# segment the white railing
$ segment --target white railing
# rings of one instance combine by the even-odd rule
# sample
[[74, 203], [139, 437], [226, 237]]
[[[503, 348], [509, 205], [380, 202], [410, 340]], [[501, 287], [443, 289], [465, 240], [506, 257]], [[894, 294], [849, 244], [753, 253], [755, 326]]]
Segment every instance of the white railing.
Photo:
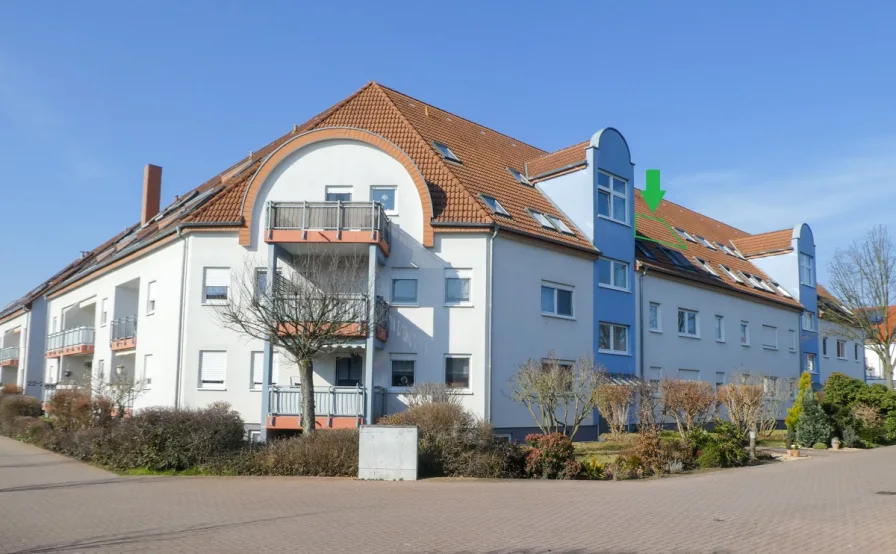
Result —
[[83, 345], [90, 345], [94, 344], [95, 338], [95, 331], [93, 327], [84, 326], [49, 334], [47, 338], [47, 352], [51, 351], [60, 350], [64, 348]]
[[267, 207], [267, 230], [295, 230], [304, 231], [308, 230], [347, 231], [364, 231], [379, 232], [382, 239], [389, 245], [391, 241], [391, 222], [387, 216], [383, 207], [379, 202], [348, 202], [270, 202]]
[[19, 347], [8, 347], [0, 349], [0, 364], [10, 361], [19, 359], [19, 353], [20, 351]]
[[[331, 386], [327, 387], [314, 387], [315, 412], [317, 417], [364, 417], [367, 391], [363, 386], [347, 387]], [[303, 392], [300, 386], [292, 387], [281, 387], [273, 386], [270, 391], [270, 399], [269, 410], [271, 415], [301, 415], [302, 397]], [[374, 404], [376, 407], [383, 394], [383, 388], [374, 386]]]

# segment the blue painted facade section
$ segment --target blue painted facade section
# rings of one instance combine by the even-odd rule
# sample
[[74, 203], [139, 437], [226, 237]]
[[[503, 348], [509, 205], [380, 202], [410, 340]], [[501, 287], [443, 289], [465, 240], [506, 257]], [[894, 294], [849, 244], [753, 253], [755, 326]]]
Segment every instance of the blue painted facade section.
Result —
[[[634, 168], [627, 143], [621, 134], [611, 127], [595, 133], [586, 152], [593, 194], [594, 244], [602, 253], [602, 257], [628, 263], [628, 293], [599, 286], [598, 267], [594, 270], [594, 347], [595, 361], [605, 367], [609, 372], [635, 375], [637, 344], [634, 262], [635, 245], [634, 238]], [[626, 180], [627, 220], [624, 224], [599, 215], [598, 205], [599, 197], [597, 191], [599, 170]], [[601, 353], [598, 347], [600, 322], [624, 325], [628, 327], [628, 355]]]
[[816, 331], [807, 331], [803, 329], [802, 322], [800, 322], [800, 347], [801, 367], [805, 371], [807, 367], [809, 354], [814, 354], [815, 362], [815, 372], [812, 376], [813, 384], [820, 385], [820, 366], [821, 362], [817, 315], [818, 311], [817, 294], [817, 274], [814, 237], [810, 228], [807, 224], [802, 224], [798, 229], [798, 238], [797, 243], [798, 257], [797, 261], [799, 273], [799, 254], [811, 255], [813, 271], [816, 282], [810, 286], [803, 284], [801, 278], [799, 284], [799, 300], [807, 311], [813, 312], [816, 316]]

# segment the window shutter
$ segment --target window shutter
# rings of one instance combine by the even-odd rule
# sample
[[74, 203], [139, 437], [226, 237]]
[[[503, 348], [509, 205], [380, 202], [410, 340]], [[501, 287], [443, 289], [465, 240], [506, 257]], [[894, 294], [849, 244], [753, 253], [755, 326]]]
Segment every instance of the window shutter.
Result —
[[263, 367], [264, 355], [262, 351], [251, 352], [251, 383], [253, 387], [260, 387], [263, 383]]
[[226, 376], [226, 351], [200, 351], [200, 380], [202, 383], [223, 384]]
[[272, 371], [271, 384], [275, 385], [279, 384], [280, 360], [279, 352], [272, 352]]
[[229, 287], [229, 270], [225, 268], [207, 268], [205, 278], [205, 287]]

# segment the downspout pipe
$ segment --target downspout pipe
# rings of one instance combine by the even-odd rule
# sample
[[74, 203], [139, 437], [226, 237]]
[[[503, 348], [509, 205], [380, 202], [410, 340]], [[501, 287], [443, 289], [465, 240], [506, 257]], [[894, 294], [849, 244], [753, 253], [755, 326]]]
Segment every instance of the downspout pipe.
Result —
[[639, 378], [644, 381], [645, 378], [644, 353], [644, 331], [643, 302], [644, 278], [648, 271], [647, 265], [641, 264], [642, 266], [639, 272], [638, 302], [639, 306], [638, 331], [639, 329]]
[[492, 313], [493, 307], [494, 280], [493, 275], [494, 243], [499, 227], [494, 224], [493, 231], [487, 243], [487, 307], [486, 317], [487, 319], [486, 350], [486, 358], [488, 366], [486, 371], [485, 380], [485, 406], [484, 415], [487, 422], [491, 423], [491, 410], [492, 404], [491, 399], [492, 388], [493, 350], [492, 346], [493, 328], [493, 317]]

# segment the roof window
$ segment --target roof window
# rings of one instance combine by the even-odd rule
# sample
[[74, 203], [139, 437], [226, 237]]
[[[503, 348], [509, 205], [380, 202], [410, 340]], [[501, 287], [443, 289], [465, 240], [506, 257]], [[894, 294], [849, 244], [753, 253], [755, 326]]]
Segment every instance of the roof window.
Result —
[[536, 221], [543, 227], [551, 229], [555, 229], [555, 228], [545, 215], [539, 212], [530, 209], [529, 212]]
[[738, 283], [744, 283], [744, 280], [737, 274], [732, 271], [729, 267], [725, 265], [719, 264], [719, 266], [725, 274], [729, 276], [733, 280]]
[[482, 194], [480, 194], [480, 198], [489, 206], [494, 213], [508, 217], [511, 217], [504, 207], [493, 197]]
[[573, 235], [575, 234], [573, 230], [562, 220], [555, 216], [550, 215], [546, 216], [556, 229], [563, 233]]
[[684, 255], [676, 250], [672, 250], [668, 248], [661, 247], [662, 250], [667, 257], [672, 261], [674, 265], [685, 269], [692, 270], [694, 269], [692, 265], [688, 262]]
[[638, 252], [645, 257], [654, 261], [656, 258], [653, 253], [649, 250], [643, 242], [637, 240], [635, 245]]
[[459, 159], [448, 146], [442, 143], [437, 142], [433, 141], [433, 145], [445, 159], [449, 160], [454, 162], [461, 163]]
[[699, 243], [703, 244], [704, 246], [713, 250], [716, 250], [716, 247], [709, 241], [705, 238], [701, 236], [697, 235], [696, 238], [698, 239]]
[[718, 273], [704, 260], [700, 258], [694, 257], [694, 259], [702, 269], [703, 269], [708, 273], [717, 278], [719, 277]]
[[508, 167], [507, 170], [519, 183], [528, 186], [532, 186], [532, 184], [527, 177], [520, 172], [514, 169]]
[[675, 230], [681, 237], [682, 238], [688, 241], [695, 243], [697, 242], [696, 239], [684, 230], [676, 227]]

